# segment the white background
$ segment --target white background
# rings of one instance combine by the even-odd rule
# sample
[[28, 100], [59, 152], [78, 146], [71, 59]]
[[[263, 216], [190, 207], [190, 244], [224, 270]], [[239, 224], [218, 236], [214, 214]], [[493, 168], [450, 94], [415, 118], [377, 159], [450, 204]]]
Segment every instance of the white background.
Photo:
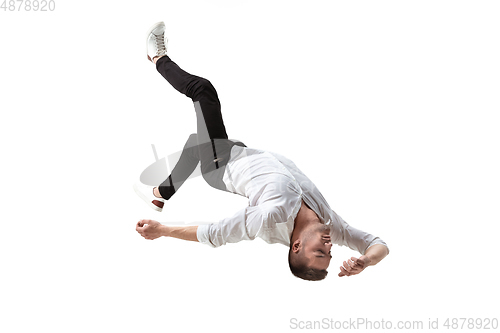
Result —
[[[500, 3], [493, 1], [70, 1], [57, 0], [54, 12], [0, 11], [1, 205], [0, 257], [0, 331], [5, 332], [257, 332], [291, 332], [291, 317], [302, 321], [364, 319], [376, 321], [422, 320], [456, 318], [498, 317], [499, 144]], [[354, 277], [337, 278], [340, 262], [357, 253], [335, 246], [328, 278], [320, 282], [303, 281], [292, 276], [288, 269], [286, 247], [257, 240], [211, 249], [204, 245], [172, 239], [144, 240], [135, 230], [135, 223], [142, 218], [181, 223], [216, 222], [246, 206], [247, 199], [210, 188], [200, 177], [187, 182], [159, 214], [148, 208], [131, 189], [143, 169], [154, 161], [150, 143], [154, 143], [161, 158], [181, 149], [187, 136], [196, 129], [193, 102], [173, 89], [146, 59], [145, 36], [148, 28], [160, 19], [166, 21], [170, 57], [188, 72], [208, 78], [218, 91], [229, 136], [243, 141], [250, 147], [274, 151], [289, 157], [315, 182], [334, 210], [350, 224], [385, 239], [392, 252], [384, 261]]]

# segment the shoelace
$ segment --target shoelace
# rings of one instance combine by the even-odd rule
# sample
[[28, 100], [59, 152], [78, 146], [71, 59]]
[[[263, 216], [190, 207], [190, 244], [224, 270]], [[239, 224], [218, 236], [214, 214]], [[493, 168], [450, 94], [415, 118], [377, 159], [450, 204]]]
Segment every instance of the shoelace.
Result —
[[164, 37], [163, 35], [155, 35], [155, 41], [158, 54], [158, 56], [164, 55], [166, 52], [165, 42]]

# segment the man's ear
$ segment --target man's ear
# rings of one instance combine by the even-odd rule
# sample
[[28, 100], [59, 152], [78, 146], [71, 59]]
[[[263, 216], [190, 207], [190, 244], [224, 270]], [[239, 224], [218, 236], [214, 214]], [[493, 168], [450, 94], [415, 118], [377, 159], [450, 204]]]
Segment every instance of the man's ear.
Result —
[[298, 239], [294, 241], [292, 245], [292, 252], [294, 253], [298, 253], [302, 246], [301, 241], [302, 240]]

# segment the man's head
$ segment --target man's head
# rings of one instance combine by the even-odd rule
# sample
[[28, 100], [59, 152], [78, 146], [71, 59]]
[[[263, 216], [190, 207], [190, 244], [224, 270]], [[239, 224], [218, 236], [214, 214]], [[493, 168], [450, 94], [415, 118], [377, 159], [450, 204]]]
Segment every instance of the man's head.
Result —
[[291, 242], [289, 253], [289, 264], [291, 272], [296, 276], [303, 279], [315, 281], [324, 279], [328, 273], [326, 269], [328, 268], [331, 258], [331, 249], [332, 245], [330, 235], [330, 227], [319, 222], [311, 223], [300, 232]]

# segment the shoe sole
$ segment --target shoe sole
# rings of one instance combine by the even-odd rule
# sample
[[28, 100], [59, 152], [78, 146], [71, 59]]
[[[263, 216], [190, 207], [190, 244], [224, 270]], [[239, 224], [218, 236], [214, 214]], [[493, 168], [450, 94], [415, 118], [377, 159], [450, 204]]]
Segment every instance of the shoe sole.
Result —
[[147, 42], [145, 43], [147, 44], [146, 48], [146, 52], [148, 60], [152, 62], [152, 60], [149, 55], [148, 52], [148, 45], [149, 37], [152, 31], [158, 27], [158, 26], [163, 25], [164, 25], [164, 22], [162, 21], [160, 21], [151, 26], [151, 27], [148, 31], [146, 38]]
[[133, 188], [137, 195], [144, 201], [145, 201], [148, 206], [156, 211], [161, 212], [162, 212], [162, 208], [159, 207], [153, 204], [138, 188], [136, 184], [134, 184]]

